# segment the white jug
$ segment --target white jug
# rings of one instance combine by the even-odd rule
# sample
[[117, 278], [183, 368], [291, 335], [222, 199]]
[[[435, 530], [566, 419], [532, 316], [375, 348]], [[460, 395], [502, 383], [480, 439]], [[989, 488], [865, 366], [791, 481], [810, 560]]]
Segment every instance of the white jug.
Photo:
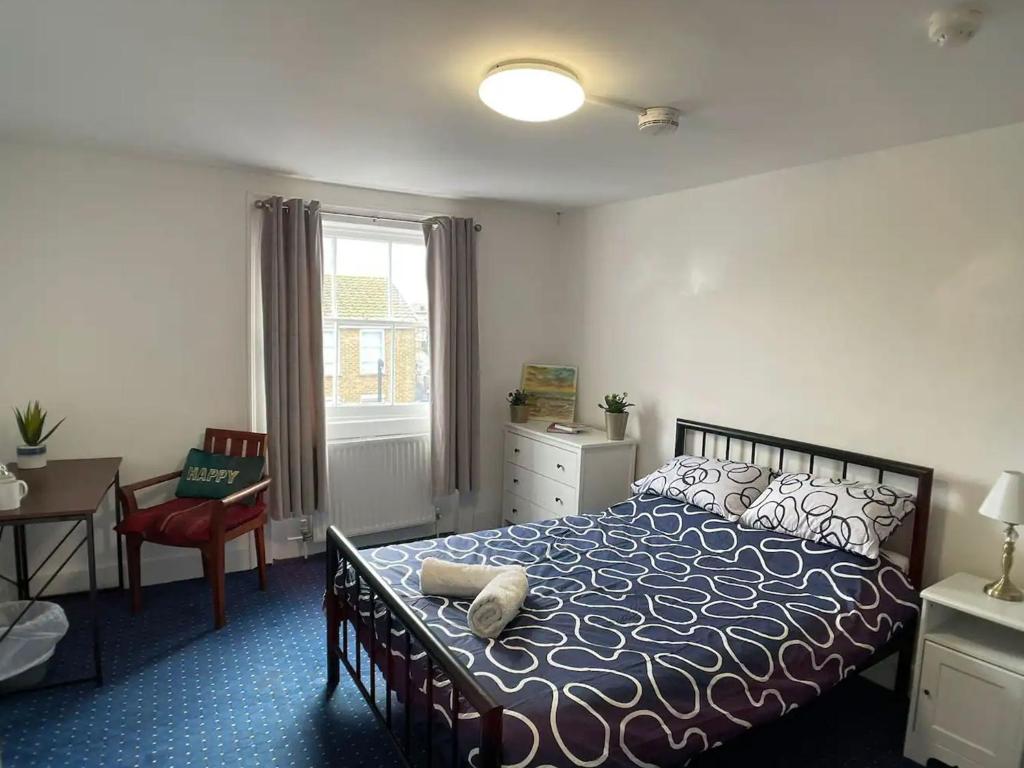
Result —
[[28, 494], [28, 486], [26, 482], [19, 480], [2, 464], [0, 464], [0, 511], [6, 511], [18, 509], [22, 499]]

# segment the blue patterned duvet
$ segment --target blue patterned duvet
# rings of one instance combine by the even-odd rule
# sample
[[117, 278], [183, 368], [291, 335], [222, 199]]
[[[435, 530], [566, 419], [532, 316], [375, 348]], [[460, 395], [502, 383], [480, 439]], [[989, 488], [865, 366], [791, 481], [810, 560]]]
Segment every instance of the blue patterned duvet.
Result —
[[[830, 688], [857, 669], [898, 630], [916, 618], [918, 598], [901, 571], [884, 559], [876, 561], [784, 535], [746, 528], [684, 503], [642, 494], [600, 513], [365, 551], [366, 558], [505, 707], [503, 763], [512, 766], [675, 766], [755, 725], [775, 719]], [[469, 602], [419, 595], [418, 561], [427, 555], [465, 562], [523, 565], [527, 568], [531, 589], [522, 612], [496, 641], [479, 640], [465, 626]]]

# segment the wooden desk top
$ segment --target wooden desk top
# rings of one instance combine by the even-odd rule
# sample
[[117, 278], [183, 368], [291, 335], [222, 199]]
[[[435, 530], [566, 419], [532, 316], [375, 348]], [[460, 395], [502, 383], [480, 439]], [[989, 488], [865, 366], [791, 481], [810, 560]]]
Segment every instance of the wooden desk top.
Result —
[[43, 522], [48, 519], [72, 516], [90, 515], [94, 513], [114, 481], [122, 459], [118, 457], [65, 460], [50, 460], [45, 468], [29, 470], [19, 469], [15, 463], [7, 465], [19, 480], [24, 480], [29, 486], [29, 493], [23, 498], [19, 509], [0, 511], [0, 523]]

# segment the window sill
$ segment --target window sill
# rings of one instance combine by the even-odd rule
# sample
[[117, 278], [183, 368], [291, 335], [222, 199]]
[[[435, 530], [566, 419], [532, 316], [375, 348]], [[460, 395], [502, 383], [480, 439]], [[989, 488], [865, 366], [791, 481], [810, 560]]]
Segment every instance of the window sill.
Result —
[[401, 435], [428, 434], [430, 430], [430, 416], [399, 416], [397, 417], [383, 417], [359, 419], [328, 419], [326, 434], [328, 442], [360, 439], [370, 439]]

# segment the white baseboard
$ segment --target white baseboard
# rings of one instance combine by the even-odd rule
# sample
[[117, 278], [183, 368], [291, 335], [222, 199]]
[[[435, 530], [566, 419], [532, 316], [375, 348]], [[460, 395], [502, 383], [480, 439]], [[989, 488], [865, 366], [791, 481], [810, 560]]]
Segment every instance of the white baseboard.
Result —
[[299, 541], [286, 541], [272, 542], [272, 555], [269, 555], [271, 560], [281, 560], [294, 558], [321, 553], [325, 551], [325, 541], [317, 541], [307, 542], [305, 550], [303, 548], [303, 542]]
[[449, 525], [448, 529], [442, 525], [436, 526], [432, 523], [394, 530], [351, 537], [352, 543], [358, 548], [383, 546], [391, 543], [449, 535], [453, 532]]
[[[197, 550], [144, 544], [142, 551], [142, 579], [144, 586], [202, 577], [201, 558]], [[88, 591], [88, 572], [84, 558], [79, 555], [52, 581], [45, 594], [51, 596]], [[228, 572], [248, 570], [255, 567], [255, 557], [251, 549], [251, 537], [245, 537], [244, 541], [230, 542], [226, 548], [225, 565]], [[116, 556], [97, 563], [97, 585], [101, 589], [118, 587], [118, 574]], [[44, 569], [32, 582], [33, 591], [42, 586], [52, 573], [51, 569]], [[16, 594], [13, 586], [3, 583], [0, 587], [0, 599], [14, 599]], [[125, 563], [124, 581], [127, 589], [127, 564]]]
[[[325, 551], [325, 526], [319, 523], [314, 525], [314, 541], [308, 542], [303, 547], [303, 542], [289, 539], [298, 535], [298, 520], [286, 520], [282, 521], [271, 521], [268, 536], [268, 561], [314, 555]], [[432, 523], [352, 537], [353, 543], [358, 547], [382, 546], [390, 543], [447, 535], [453, 532], [452, 516], [443, 514], [437, 525]]]

